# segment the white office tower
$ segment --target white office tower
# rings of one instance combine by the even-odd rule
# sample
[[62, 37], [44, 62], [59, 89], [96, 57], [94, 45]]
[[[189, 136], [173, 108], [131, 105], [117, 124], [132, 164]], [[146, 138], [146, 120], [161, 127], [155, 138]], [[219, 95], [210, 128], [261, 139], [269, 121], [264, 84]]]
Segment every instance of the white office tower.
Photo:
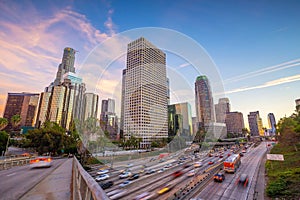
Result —
[[125, 82], [123, 103], [124, 107], [124, 126], [123, 124], [124, 137], [127, 139], [133, 136], [143, 139], [139, 146], [143, 148], [148, 148], [153, 140], [157, 140], [168, 137], [168, 132], [167, 128], [168, 124], [167, 105], [167, 90], [166, 85], [167, 81], [166, 72], [166, 57], [165, 53], [153, 45], [143, 37], [142, 37], [128, 44], [127, 55], [127, 64]]

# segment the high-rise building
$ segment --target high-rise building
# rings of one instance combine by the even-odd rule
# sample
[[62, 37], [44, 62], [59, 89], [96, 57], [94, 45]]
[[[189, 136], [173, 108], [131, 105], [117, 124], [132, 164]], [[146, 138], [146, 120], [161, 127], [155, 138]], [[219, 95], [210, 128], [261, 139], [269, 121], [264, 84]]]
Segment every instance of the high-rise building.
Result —
[[101, 123], [100, 124], [102, 129], [108, 131], [111, 139], [117, 139], [118, 123], [118, 119], [115, 112], [115, 100], [113, 99], [108, 98], [108, 100], [102, 100], [101, 110], [100, 119]]
[[268, 116], [268, 118], [269, 130], [270, 128], [269, 132], [270, 136], [274, 136], [276, 133], [276, 122], [275, 117], [273, 113], [269, 113]]
[[243, 130], [245, 128], [244, 124], [244, 120], [243, 115], [241, 112], [227, 112], [226, 115], [225, 122], [227, 130], [227, 133], [231, 133], [236, 135], [237, 136], [242, 136]]
[[63, 113], [65, 101], [66, 91], [66, 87], [62, 85], [58, 85], [60, 86], [55, 86], [53, 87], [51, 96], [49, 100], [49, 104], [47, 114], [47, 121], [54, 122], [60, 125], [61, 125], [63, 118]]
[[250, 114], [248, 116], [248, 120], [250, 131], [251, 136], [264, 136], [264, 132], [262, 123], [262, 119], [260, 118], [259, 111], [254, 111], [256, 112], [250, 112]]
[[[186, 103], [181, 103], [170, 105], [168, 106], [169, 116], [168, 118], [169, 122], [168, 127], [169, 125], [169, 135], [173, 136], [177, 134], [188, 139], [192, 139], [193, 132], [192, 121], [192, 114], [191, 107], [189, 103], [185, 102]], [[182, 125], [179, 121], [180, 118], [181, 118], [182, 121]], [[181, 117], [177, 117], [180, 115]], [[174, 127], [173, 129], [171, 128]]]
[[166, 57], [165, 53], [156, 47], [144, 38], [142, 37], [128, 44], [127, 55], [127, 64], [125, 80], [125, 92], [123, 101], [124, 109], [124, 125], [123, 130], [125, 139], [134, 136], [142, 139], [140, 146], [145, 147], [149, 147], [154, 139], [168, 138], [167, 91], [166, 85], [167, 81], [166, 72]]
[[84, 121], [88, 119], [89, 118], [97, 118], [98, 106], [99, 96], [97, 94], [91, 93], [85, 93], [84, 95], [84, 99], [83, 103], [84, 111], [83, 119]]
[[300, 112], [300, 99], [296, 99], [295, 101], [296, 105], [296, 108], [297, 112]]
[[36, 121], [35, 127], [40, 128], [47, 119], [47, 115], [49, 103], [50, 98], [52, 93], [50, 92], [42, 92], [40, 96], [38, 109]]
[[216, 121], [216, 122], [220, 123], [224, 123], [225, 121], [226, 113], [230, 112], [230, 106], [229, 99], [227, 98], [220, 98], [218, 104], [215, 104]]
[[124, 110], [125, 104], [124, 106], [125, 100], [125, 83], [126, 69], [123, 69], [122, 74], [122, 87], [121, 102], [121, 112], [120, 127], [120, 131], [119, 135], [120, 134], [119, 138], [123, 138], [124, 122]]
[[69, 47], [66, 47], [64, 50], [64, 51], [61, 64], [59, 64], [59, 65], [55, 81], [54, 82], [54, 86], [56, 86], [62, 83], [63, 81], [63, 75], [68, 72], [72, 72], [75, 73], [75, 69], [74, 65], [75, 59], [75, 55], [76, 51], [73, 49]]
[[9, 122], [7, 127], [6, 128], [6, 129], [10, 129], [12, 128], [12, 124], [10, 122], [12, 116], [16, 115], [20, 115], [21, 119], [19, 127], [15, 127], [19, 128], [23, 126], [33, 126], [35, 122], [36, 118], [36, 113], [38, 104], [39, 94], [33, 93], [27, 93], [23, 92], [25, 93], [8, 93], [8, 96], [4, 112], [4, 118], [8, 119]]
[[203, 75], [204, 76], [198, 76], [195, 83], [195, 101], [196, 113], [197, 119], [200, 124], [200, 127], [201, 125], [206, 131], [210, 124], [215, 122], [215, 116], [213, 100], [212, 94], [208, 79], [207, 77]]

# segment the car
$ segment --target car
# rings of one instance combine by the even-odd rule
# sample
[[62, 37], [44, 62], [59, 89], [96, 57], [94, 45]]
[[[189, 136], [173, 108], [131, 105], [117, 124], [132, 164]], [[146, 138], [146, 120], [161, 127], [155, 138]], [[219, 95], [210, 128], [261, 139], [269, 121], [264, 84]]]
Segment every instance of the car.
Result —
[[173, 188], [174, 185], [168, 184], [167, 184], [159, 190], [158, 189], [157, 194], [159, 194], [160, 195], [165, 193], [169, 191]]
[[212, 154], [208, 154], [209, 158], [210, 157], [214, 156]]
[[227, 157], [228, 155], [228, 157], [232, 155], [229, 153], [228, 153]]
[[101, 181], [105, 180], [109, 178], [109, 175], [107, 174], [103, 174], [98, 176], [94, 179], [97, 181]]
[[101, 170], [97, 172], [98, 175], [105, 174], [109, 172], [109, 170], [105, 169], [106, 170]]
[[108, 193], [107, 192], [107, 196], [109, 196], [109, 199], [113, 200], [118, 199], [125, 195], [127, 192], [127, 190], [116, 189], [118, 190], [114, 190]]
[[148, 170], [147, 169], [146, 174], [150, 174], [155, 173], [155, 170], [153, 169], [149, 169], [151, 170]]
[[188, 172], [187, 175], [189, 177], [196, 175], [195, 174], [195, 170], [192, 170]]
[[209, 165], [211, 165], [215, 163], [213, 161], [209, 161], [208, 164]]
[[215, 157], [218, 157], [220, 155], [216, 154], [215, 153]]
[[248, 185], [249, 179], [247, 174], [241, 174], [236, 181], [236, 184], [241, 185], [243, 185], [245, 187]]
[[192, 165], [189, 164], [186, 164], [182, 167], [184, 168], [188, 168]]
[[223, 155], [220, 155], [219, 158], [223, 158]]
[[139, 174], [133, 174], [130, 178], [129, 176], [129, 180], [139, 179], [137, 178], [139, 178]]
[[246, 153], [246, 150], [242, 150], [242, 153]]
[[30, 160], [30, 168], [36, 168], [51, 167], [52, 165], [53, 160], [52, 159], [50, 156], [39, 156], [41, 157], [37, 157]]
[[194, 167], [197, 168], [202, 166], [202, 163], [200, 162], [195, 162]]
[[238, 154], [241, 156], [242, 158], [244, 155], [242, 152]]
[[172, 164], [170, 163], [166, 165], [165, 164], [164, 168], [168, 168], [172, 167]]
[[167, 168], [163, 168], [159, 170], [158, 169], [158, 173], [164, 172], [166, 169]]
[[102, 189], [106, 189], [110, 188], [113, 184], [113, 181], [107, 181], [109, 182], [105, 182], [99, 183], [99, 184]]
[[121, 173], [119, 176], [120, 179], [125, 178], [127, 178], [133, 175], [132, 174], [131, 172], [123, 172], [125, 173]]
[[176, 178], [182, 175], [183, 173], [183, 172], [179, 170], [173, 173], [173, 177]]
[[128, 180], [126, 181], [122, 182], [124, 183], [119, 184], [119, 187], [124, 187], [130, 184], [132, 182]]
[[145, 192], [141, 194], [140, 194], [137, 196], [136, 196], [134, 200], [147, 200], [151, 199], [156, 195], [153, 193]]
[[220, 172], [214, 175], [214, 181], [219, 182], [221, 182], [225, 180], [225, 175], [222, 173]]

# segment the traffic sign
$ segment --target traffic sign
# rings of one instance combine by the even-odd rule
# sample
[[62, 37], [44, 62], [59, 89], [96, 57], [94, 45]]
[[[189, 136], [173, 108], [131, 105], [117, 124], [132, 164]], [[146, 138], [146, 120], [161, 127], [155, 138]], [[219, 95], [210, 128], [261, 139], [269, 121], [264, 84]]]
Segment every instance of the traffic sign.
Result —
[[284, 161], [284, 158], [282, 154], [267, 154], [267, 160], [273, 160]]

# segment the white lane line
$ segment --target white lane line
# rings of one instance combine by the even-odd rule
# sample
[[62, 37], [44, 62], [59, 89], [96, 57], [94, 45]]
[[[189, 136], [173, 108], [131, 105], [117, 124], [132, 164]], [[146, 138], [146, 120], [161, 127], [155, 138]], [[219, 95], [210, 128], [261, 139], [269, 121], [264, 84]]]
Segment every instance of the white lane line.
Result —
[[11, 174], [6, 175], [9, 176], [7, 177], [15, 175], [17, 173], [13, 173]]

